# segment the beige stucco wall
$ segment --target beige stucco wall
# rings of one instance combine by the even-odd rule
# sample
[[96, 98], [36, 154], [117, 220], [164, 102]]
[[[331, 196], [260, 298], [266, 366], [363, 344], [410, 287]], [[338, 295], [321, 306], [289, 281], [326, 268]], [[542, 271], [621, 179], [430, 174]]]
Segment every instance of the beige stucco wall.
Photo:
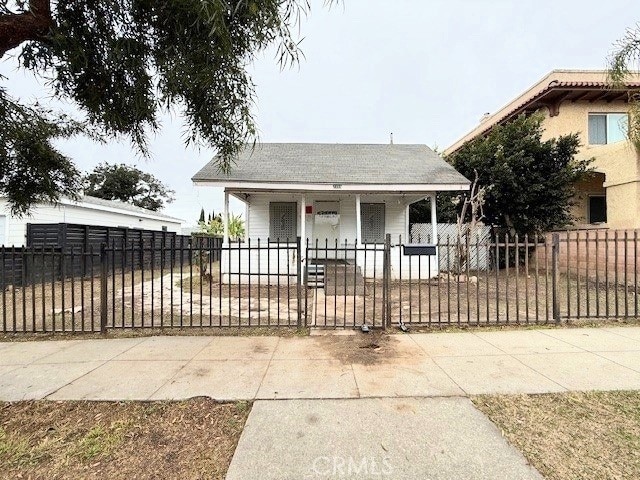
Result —
[[[605, 184], [607, 199], [607, 227], [612, 228], [640, 228], [640, 157], [630, 142], [624, 141], [611, 144], [589, 146], [588, 141], [588, 113], [621, 113], [629, 111], [626, 102], [562, 102], [557, 116], [551, 117], [548, 110], [543, 111], [546, 116], [543, 125], [545, 129], [543, 139], [547, 139], [571, 133], [578, 133], [582, 144], [578, 158], [594, 158], [593, 165], [596, 171], [605, 174]], [[576, 226], [581, 226], [586, 222], [587, 202], [588, 194], [597, 193], [597, 186], [592, 184], [577, 185], [578, 193], [573, 212], [577, 219]]]
[[606, 190], [603, 185], [603, 181], [604, 175], [600, 173], [596, 173], [591, 176], [579, 182], [575, 186], [576, 190], [576, 194], [574, 198], [574, 204], [572, 207], [572, 215], [576, 220], [576, 225], [585, 225], [588, 221], [588, 200], [590, 195], [606, 195]]

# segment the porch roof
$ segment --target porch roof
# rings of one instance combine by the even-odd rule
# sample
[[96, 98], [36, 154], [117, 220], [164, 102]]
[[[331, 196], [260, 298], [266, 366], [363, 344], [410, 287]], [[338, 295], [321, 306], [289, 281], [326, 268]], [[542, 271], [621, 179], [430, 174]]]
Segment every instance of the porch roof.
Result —
[[435, 190], [456, 190], [467, 189], [470, 182], [437, 154], [425, 145], [391, 144], [325, 144], [303, 143], [264, 143], [246, 147], [235, 160], [228, 175], [218, 170], [216, 157], [203, 167], [192, 179], [196, 185], [218, 185], [233, 188], [269, 188], [274, 190], [315, 189], [372, 190], [371, 186], [379, 186], [386, 191]]

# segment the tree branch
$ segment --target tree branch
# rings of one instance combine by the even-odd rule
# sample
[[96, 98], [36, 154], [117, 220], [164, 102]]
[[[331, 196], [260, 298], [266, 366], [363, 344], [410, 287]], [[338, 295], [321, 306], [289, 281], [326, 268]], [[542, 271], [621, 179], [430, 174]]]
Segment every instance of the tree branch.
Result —
[[50, 0], [29, 0], [29, 10], [16, 14], [11, 13], [0, 15], [0, 59], [8, 51], [17, 47], [24, 42], [30, 40], [40, 40], [48, 33], [53, 24], [53, 20], [51, 12]]

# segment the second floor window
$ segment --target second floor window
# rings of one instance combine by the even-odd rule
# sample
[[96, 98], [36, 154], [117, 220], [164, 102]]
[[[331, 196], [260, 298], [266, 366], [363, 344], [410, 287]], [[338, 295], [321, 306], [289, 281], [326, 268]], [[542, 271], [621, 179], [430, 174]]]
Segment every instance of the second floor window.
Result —
[[628, 126], [628, 114], [624, 113], [595, 113], [589, 114], [588, 125], [588, 139], [590, 145], [600, 145], [609, 144], [625, 140]]

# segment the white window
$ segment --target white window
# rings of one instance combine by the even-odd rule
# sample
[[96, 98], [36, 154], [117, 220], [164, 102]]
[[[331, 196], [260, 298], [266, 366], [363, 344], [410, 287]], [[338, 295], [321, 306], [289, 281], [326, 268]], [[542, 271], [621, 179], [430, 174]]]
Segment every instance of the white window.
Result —
[[361, 203], [361, 235], [363, 243], [384, 243], [385, 239], [385, 203]]
[[297, 204], [294, 202], [270, 202], [269, 207], [269, 212], [270, 230], [269, 241], [274, 242], [278, 241], [285, 242], [295, 242], [297, 235]]
[[609, 144], [626, 140], [628, 125], [628, 114], [624, 113], [590, 113], [588, 117], [588, 140], [590, 145], [600, 145]]

